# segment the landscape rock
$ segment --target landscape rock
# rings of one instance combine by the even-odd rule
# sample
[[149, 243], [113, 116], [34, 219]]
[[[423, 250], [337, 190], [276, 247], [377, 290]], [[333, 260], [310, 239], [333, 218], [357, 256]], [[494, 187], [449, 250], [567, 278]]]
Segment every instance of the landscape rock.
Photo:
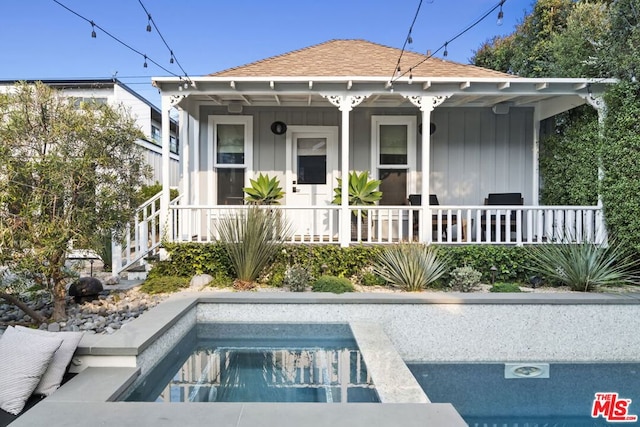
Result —
[[73, 297], [76, 303], [80, 303], [86, 301], [91, 301], [98, 298], [99, 294], [104, 290], [101, 282], [99, 279], [92, 277], [81, 277], [72, 283], [69, 288], [68, 294]]
[[211, 275], [207, 274], [199, 274], [201, 275], [197, 275], [193, 276], [190, 282], [189, 287], [191, 290], [196, 289], [196, 290], [206, 286], [213, 281], [213, 277]]

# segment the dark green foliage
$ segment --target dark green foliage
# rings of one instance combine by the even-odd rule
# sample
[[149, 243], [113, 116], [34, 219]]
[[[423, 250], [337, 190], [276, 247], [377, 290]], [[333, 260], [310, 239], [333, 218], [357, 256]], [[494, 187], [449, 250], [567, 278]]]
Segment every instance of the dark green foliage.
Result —
[[598, 156], [593, 154], [598, 152], [600, 145], [600, 140], [596, 110], [589, 106], [583, 106], [549, 119], [555, 124], [555, 131], [543, 138], [540, 147], [540, 172], [544, 179], [540, 194], [542, 204], [549, 205], [564, 205], [591, 206], [597, 204], [598, 194]]
[[386, 280], [378, 275], [372, 272], [367, 271], [361, 275], [360, 280], [361, 285], [366, 286], [383, 286], [387, 284]]
[[447, 258], [450, 266], [469, 266], [482, 273], [482, 281], [487, 283], [491, 281], [491, 273], [490, 268], [494, 265], [497, 269], [496, 276], [496, 281], [509, 281], [526, 282], [529, 271], [527, 269], [530, 263], [529, 247], [496, 246], [486, 245], [481, 245], [475, 246], [471, 245], [469, 246], [441, 247], [440, 250]]
[[230, 262], [227, 254], [222, 245], [215, 243], [206, 244], [198, 243], [170, 243], [166, 242], [162, 245], [168, 252], [170, 259], [165, 261], [160, 261], [155, 264], [149, 273], [149, 277], [154, 277], [168, 275], [172, 276], [189, 277], [199, 274], [208, 274], [214, 277], [221, 275], [232, 277], [232, 271]]
[[505, 283], [499, 282], [501, 283], [496, 283], [490, 288], [490, 292], [503, 293], [515, 293], [522, 292], [518, 284], [514, 283]]
[[184, 277], [172, 276], [160, 276], [158, 277], [148, 277], [146, 281], [141, 285], [140, 290], [148, 294], [169, 293], [176, 292], [188, 286], [189, 284], [189, 279]]
[[602, 195], [606, 221], [609, 232], [617, 237], [620, 242], [640, 253], [640, 83], [623, 82], [610, 90], [606, 97], [608, 112], [605, 122], [605, 141], [601, 150], [604, 173], [602, 189]]
[[352, 283], [347, 279], [343, 277], [339, 277], [326, 275], [323, 275], [316, 280], [312, 286], [313, 292], [329, 292], [339, 294], [346, 292], [352, 292], [355, 290]]

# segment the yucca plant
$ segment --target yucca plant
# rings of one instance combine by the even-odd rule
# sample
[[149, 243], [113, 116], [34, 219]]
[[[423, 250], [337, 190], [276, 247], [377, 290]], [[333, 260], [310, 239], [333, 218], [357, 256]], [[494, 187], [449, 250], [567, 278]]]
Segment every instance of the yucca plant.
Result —
[[600, 286], [614, 286], [629, 283], [637, 283], [638, 277], [637, 273], [638, 261], [629, 255], [621, 244], [611, 240], [607, 247], [584, 241], [580, 243], [564, 244], [548, 244], [532, 247], [531, 252], [532, 265], [531, 270], [547, 279], [565, 284], [575, 291], [588, 292]]
[[373, 268], [374, 272], [386, 280], [393, 285], [401, 288], [407, 291], [419, 291], [424, 289], [430, 284], [442, 276], [446, 270], [446, 261], [438, 257], [436, 249], [431, 246], [426, 246], [418, 244], [401, 244], [392, 246], [385, 247], [378, 255]]
[[290, 227], [288, 223], [282, 216], [279, 210], [274, 211], [253, 206], [244, 211], [221, 218], [218, 228], [221, 237], [221, 241], [227, 253], [238, 280], [234, 286], [240, 288], [251, 288], [264, 267], [280, 252], [283, 242], [289, 238], [290, 232]]
[[249, 204], [270, 205], [279, 204], [279, 200], [283, 198], [284, 193], [279, 185], [279, 180], [275, 177], [271, 178], [267, 175], [260, 174], [256, 180], [250, 178], [251, 187], [246, 187], [242, 190], [248, 195], [244, 198]]

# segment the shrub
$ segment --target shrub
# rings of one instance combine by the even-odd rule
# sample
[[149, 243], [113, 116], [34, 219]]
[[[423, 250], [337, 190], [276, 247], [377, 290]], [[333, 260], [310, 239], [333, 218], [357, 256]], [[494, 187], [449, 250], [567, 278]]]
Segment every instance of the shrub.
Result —
[[480, 272], [471, 267], [465, 266], [456, 268], [450, 273], [451, 279], [448, 285], [454, 290], [465, 292], [470, 292], [476, 289], [480, 282], [482, 275]]
[[313, 279], [312, 275], [311, 275], [307, 269], [299, 265], [295, 265], [288, 268], [287, 269], [284, 275], [284, 279], [283, 281], [285, 286], [289, 287], [290, 291], [295, 292], [304, 292]]
[[634, 283], [637, 278], [638, 261], [629, 255], [622, 245], [612, 240], [607, 248], [588, 242], [569, 244], [549, 244], [531, 247], [532, 263], [532, 270], [548, 279], [562, 283], [570, 287], [574, 291], [588, 292], [599, 286], [614, 286], [626, 283]]
[[386, 280], [380, 276], [370, 271], [366, 271], [361, 275], [360, 279], [360, 283], [364, 286], [382, 286], [387, 284]]
[[283, 241], [287, 239], [290, 228], [282, 217], [279, 211], [273, 211], [256, 207], [251, 207], [245, 211], [224, 218], [220, 221], [219, 228], [222, 244], [225, 249], [239, 281], [247, 284], [255, 281], [265, 266], [276, 257], [281, 248]]
[[347, 279], [342, 277], [338, 277], [326, 275], [323, 275], [314, 282], [311, 289], [315, 292], [330, 292], [334, 293], [339, 294], [346, 292], [352, 292], [355, 290], [352, 283]]
[[490, 288], [490, 292], [505, 293], [522, 292], [518, 284], [514, 283], [503, 283], [499, 282], [501, 283], [496, 283]]
[[490, 269], [494, 265], [497, 269], [495, 281], [512, 282], [520, 282], [525, 283], [528, 279], [528, 274], [531, 272], [527, 269], [531, 262], [530, 252], [526, 247], [487, 245], [470, 245], [468, 246], [456, 246], [440, 247], [439, 252], [447, 258], [449, 265], [456, 266], [469, 266], [483, 274], [481, 280], [487, 283], [492, 280]]
[[188, 286], [189, 284], [189, 279], [184, 277], [172, 276], [160, 276], [158, 277], [148, 277], [146, 281], [141, 285], [140, 290], [148, 294], [171, 293], [176, 292]]
[[445, 262], [438, 258], [434, 247], [415, 244], [401, 244], [384, 248], [377, 258], [374, 265], [374, 272], [395, 286], [400, 287], [408, 291], [418, 291], [423, 289], [443, 275], [445, 272], [446, 266]]
[[233, 272], [229, 258], [223, 246], [218, 243], [174, 243], [164, 242], [163, 246], [167, 251], [169, 256], [169, 260], [159, 261], [154, 263], [148, 277], [153, 277], [167, 275], [186, 277], [191, 277], [198, 274], [209, 274], [215, 277], [216, 275], [221, 274], [231, 277]]

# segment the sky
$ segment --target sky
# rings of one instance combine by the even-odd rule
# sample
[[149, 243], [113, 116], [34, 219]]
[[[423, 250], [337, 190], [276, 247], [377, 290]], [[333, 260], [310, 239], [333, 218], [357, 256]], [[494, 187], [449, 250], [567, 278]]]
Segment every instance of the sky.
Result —
[[[3, 42], [0, 64], [0, 80], [17, 79], [117, 78], [157, 106], [160, 101], [158, 91], [151, 86], [151, 78], [173, 74], [195, 76], [204, 75], [334, 39], [362, 39], [397, 48], [402, 48], [421, 0], [130, 0], [57, 0], [63, 5], [102, 28], [134, 49], [161, 65], [166, 71], [147, 61], [148, 67], [144, 68], [144, 57], [117, 42], [96, 27], [96, 38], [91, 37], [92, 28], [90, 23], [51, 0], [0, 0], [0, 38]], [[408, 50], [424, 53], [436, 50], [498, 4], [500, 0], [423, 0], [412, 31], [413, 44], [407, 45]], [[497, 10], [468, 32], [449, 44], [447, 59], [466, 64], [483, 42], [498, 35], [510, 34], [531, 8], [534, 0], [506, 0], [503, 6], [504, 17], [502, 25], [497, 25]], [[170, 54], [160, 35], [165, 39], [184, 71], [169, 62]], [[145, 7], [159, 30], [146, 31], [148, 19]]]

